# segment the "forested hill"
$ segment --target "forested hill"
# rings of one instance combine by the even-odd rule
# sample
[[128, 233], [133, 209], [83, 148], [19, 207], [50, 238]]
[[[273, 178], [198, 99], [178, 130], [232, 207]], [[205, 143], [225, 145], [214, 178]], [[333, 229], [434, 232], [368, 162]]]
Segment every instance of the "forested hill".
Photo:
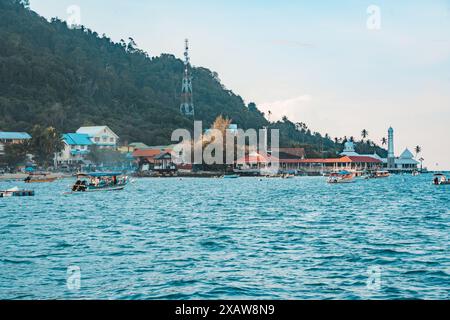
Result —
[[[26, 8], [26, 0], [0, 0], [0, 131], [28, 131], [36, 124], [53, 127], [62, 132], [72, 132], [81, 126], [106, 124], [119, 134], [122, 142], [141, 141], [150, 145], [170, 143], [171, 132], [177, 128], [192, 128], [192, 120], [181, 116], [179, 109], [183, 62], [169, 54], [153, 57], [141, 50], [131, 38], [115, 43], [105, 35], [101, 35], [84, 27], [70, 28], [61, 20], [53, 19], [49, 22], [38, 14]], [[222, 85], [217, 74], [205, 68], [197, 67], [193, 69], [194, 100], [197, 120], [204, 120], [204, 127], [210, 125], [217, 116], [221, 114], [231, 119], [243, 129], [267, 126], [280, 129], [280, 146], [305, 146], [308, 156], [335, 156], [342, 148], [342, 138], [338, 144], [329, 137], [309, 130], [304, 123], [295, 124], [287, 119], [269, 124], [255, 104], [245, 105], [243, 99]], [[369, 144], [363, 150], [378, 150], [381, 155], [385, 151]]]
[[[164, 55], [152, 58], [136, 47], [132, 38], [117, 44], [107, 37], [85, 28], [69, 29], [65, 22], [55, 19], [50, 22], [12, 0], [0, 0], [0, 113], [0, 130], [14, 130], [25, 131], [35, 124], [51, 125], [62, 131], [72, 131], [83, 125], [107, 124], [125, 140], [141, 141], [152, 144], [168, 143], [172, 129], [191, 126], [192, 122], [180, 115], [179, 110], [183, 62], [172, 55]], [[193, 68], [196, 112], [196, 118], [210, 124], [218, 114], [223, 113], [244, 128], [251, 127], [259, 128], [267, 123], [262, 114], [257, 111], [250, 111], [244, 104], [242, 98], [222, 86], [216, 74], [205, 68]]]

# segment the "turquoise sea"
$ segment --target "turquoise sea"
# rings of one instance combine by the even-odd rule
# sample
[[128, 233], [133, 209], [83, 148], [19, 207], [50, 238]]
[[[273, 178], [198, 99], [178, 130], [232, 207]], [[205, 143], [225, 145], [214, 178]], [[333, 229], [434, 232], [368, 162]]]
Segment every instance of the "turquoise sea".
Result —
[[[323, 177], [300, 177], [293, 179], [266, 179], [250, 178], [228, 179], [138, 179], [124, 191], [73, 195], [63, 195], [73, 180], [62, 180], [49, 184], [34, 184], [36, 197], [0, 198], [0, 299], [450, 299], [450, 186], [432, 186], [432, 175], [411, 176], [405, 175], [376, 180], [361, 180], [354, 184], [328, 185]], [[68, 267], [80, 269], [80, 288], [68, 285]], [[19, 182], [0, 182], [0, 190], [13, 186], [30, 187]]]

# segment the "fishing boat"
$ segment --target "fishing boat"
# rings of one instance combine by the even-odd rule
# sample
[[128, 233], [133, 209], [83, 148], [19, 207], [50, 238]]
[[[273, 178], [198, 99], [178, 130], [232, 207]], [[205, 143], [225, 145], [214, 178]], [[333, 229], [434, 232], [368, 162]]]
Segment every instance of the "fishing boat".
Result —
[[434, 173], [433, 184], [436, 185], [450, 185], [450, 181], [444, 174], [440, 173], [436, 173], [435, 175]]
[[386, 178], [390, 176], [390, 173], [388, 171], [380, 170], [379, 171], [375, 171], [372, 176], [372, 178]]
[[416, 176], [420, 175], [420, 172], [416, 170], [415, 169], [412, 173], [412, 176]]
[[0, 198], [6, 197], [27, 196], [33, 196], [35, 195], [33, 190], [26, 190], [20, 189], [17, 187], [16, 187], [3, 191], [0, 190]]
[[123, 190], [129, 182], [129, 178], [117, 172], [95, 172], [91, 173], [81, 173], [77, 174], [77, 180], [72, 187], [72, 191], [69, 193], [91, 192], [106, 191], [114, 191]]
[[329, 183], [335, 184], [336, 183], [351, 183], [355, 181], [355, 174], [345, 170], [343, 170], [343, 171], [331, 173], [328, 178], [327, 181]]
[[44, 173], [30, 173], [24, 180], [25, 183], [36, 183], [53, 182], [58, 178], [56, 177], [48, 175], [50, 174]]

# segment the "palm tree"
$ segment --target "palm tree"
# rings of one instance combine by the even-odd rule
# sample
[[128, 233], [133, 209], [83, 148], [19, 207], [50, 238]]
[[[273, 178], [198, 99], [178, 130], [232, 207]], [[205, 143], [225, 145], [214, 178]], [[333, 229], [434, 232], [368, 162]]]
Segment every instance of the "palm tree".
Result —
[[364, 140], [368, 135], [369, 134], [367, 130], [365, 129], [363, 129], [361, 133], [361, 135], [363, 139]]
[[382, 145], [386, 145], [387, 144], [387, 140], [384, 136], [381, 140]]
[[420, 146], [418, 145], [417, 145], [414, 150], [415, 150], [416, 154], [416, 158], [418, 155], [421, 151], [422, 150]]

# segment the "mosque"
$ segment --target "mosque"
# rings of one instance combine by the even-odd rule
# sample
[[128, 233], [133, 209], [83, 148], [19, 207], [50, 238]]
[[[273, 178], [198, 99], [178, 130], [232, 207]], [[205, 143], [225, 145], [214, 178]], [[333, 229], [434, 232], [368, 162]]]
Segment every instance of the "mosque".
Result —
[[382, 162], [384, 168], [389, 171], [397, 173], [404, 172], [411, 172], [417, 170], [419, 162], [415, 160], [412, 152], [407, 148], [403, 151], [399, 157], [396, 157], [394, 151], [394, 131], [391, 126], [388, 131], [388, 154], [387, 158], [382, 158], [376, 154], [359, 154], [355, 152], [355, 148], [354, 143], [350, 141], [346, 142], [344, 146], [344, 151], [339, 155], [344, 156], [357, 156], [370, 157], [378, 160]]

